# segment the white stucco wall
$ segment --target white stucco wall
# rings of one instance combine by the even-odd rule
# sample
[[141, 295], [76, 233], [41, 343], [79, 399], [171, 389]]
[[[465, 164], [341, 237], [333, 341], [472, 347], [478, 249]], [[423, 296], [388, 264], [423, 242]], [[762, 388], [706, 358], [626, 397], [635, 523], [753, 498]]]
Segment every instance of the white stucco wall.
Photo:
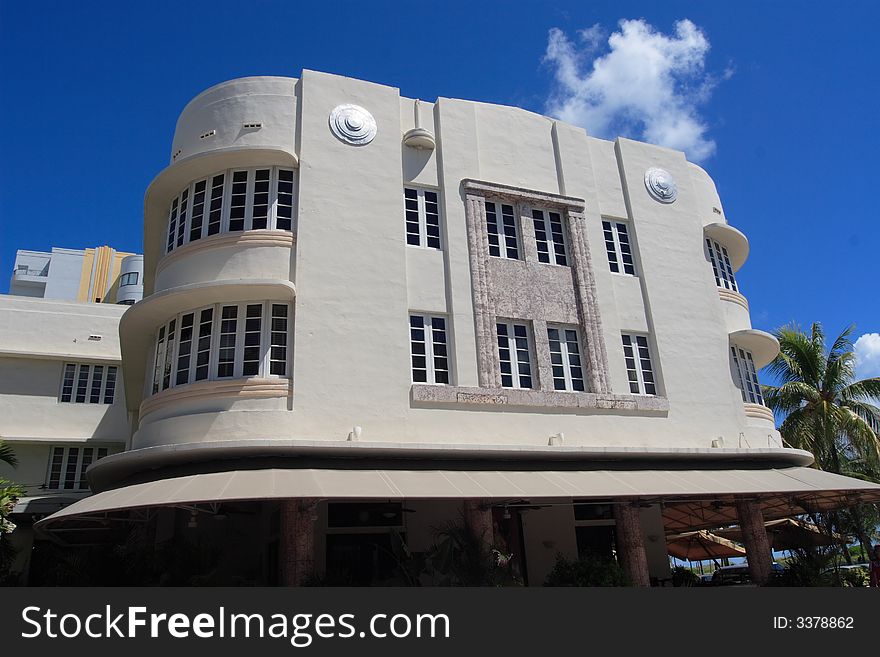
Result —
[[[566, 445], [633, 447], [707, 447], [720, 435], [732, 446], [741, 432], [755, 445], [765, 446], [773, 428], [768, 422], [747, 422], [728, 362], [729, 327], [746, 323], [745, 310], [720, 299], [703, 246], [703, 225], [725, 220], [714, 184], [703, 170], [687, 162], [682, 153], [623, 139], [610, 142], [589, 137], [584, 130], [516, 108], [444, 98], [420, 105], [420, 123], [435, 134], [437, 148], [420, 152], [402, 145], [402, 134], [414, 126], [414, 102], [391, 87], [305, 70], [300, 78], [248, 78], [218, 85], [193, 99], [179, 119], [172, 152], [182, 153], [163, 175], [172, 177], [189, 157], [227, 148], [256, 149], [294, 154], [299, 162], [296, 232], [290, 254], [252, 247], [182, 252], [153, 279], [160, 252], [146, 249], [147, 291], [224, 278], [288, 279], [296, 285], [292, 392], [289, 399], [258, 403], [232, 400], [207, 408], [186, 403], [150, 414], [142, 420], [133, 446], [240, 439], [247, 436], [343, 441], [354, 426], [363, 427], [362, 440], [379, 442], [547, 445], [548, 436], [564, 431]], [[629, 394], [620, 332], [648, 333], [661, 394], [669, 399], [669, 413], [578, 412], [536, 407], [511, 411], [483, 406], [426, 407], [411, 402], [408, 312], [444, 313], [448, 318], [454, 384], [477, 386], [475, 318], [462, 180], [468, 178], [584, 199], [587, 230], [612, 393]], [[412, 183], [439, 190], [443, 251], [409, 248], [405, 245], [402, 186]], [[328, 115], [335, 106], [350, 103], [368, 108], [379, 126], [375, 140], [365, 147], [343, 144], [328, 129]], [[614, 274], [608, 269], [601, 224], [603, 216], [629, 221], [639, 277]], [[646, 191], [642, 177], [650, 166], [663, 167], [675, 177], [680, 195], [674, 204], [657, 203]], [[162, 235], [165, 208], [149, 209], [149, 235]], [[259, 132], [241, 134], [241, 122], [271, 117]], [[157, 314], [151, 331], [170, 318]], [[209, 128], [217, 134], [199, 139]], [[234, 154], [223, 165], [235, 166]]]

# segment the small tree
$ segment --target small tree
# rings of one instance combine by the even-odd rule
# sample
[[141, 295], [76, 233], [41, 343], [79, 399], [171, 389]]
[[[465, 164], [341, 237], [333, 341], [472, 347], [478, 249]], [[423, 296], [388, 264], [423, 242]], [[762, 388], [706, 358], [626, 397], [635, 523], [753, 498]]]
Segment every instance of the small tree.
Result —
[[[25, 488], [0, 477], [0, 582], [7, 578], [15, 553], [8, 537], [15, 528], [15, 524], [9, 519], [18, 500], [25, 494]], [[17, 464], [17, 460], [10, 446], [0, 439], [0, 460], [14, 468]]]

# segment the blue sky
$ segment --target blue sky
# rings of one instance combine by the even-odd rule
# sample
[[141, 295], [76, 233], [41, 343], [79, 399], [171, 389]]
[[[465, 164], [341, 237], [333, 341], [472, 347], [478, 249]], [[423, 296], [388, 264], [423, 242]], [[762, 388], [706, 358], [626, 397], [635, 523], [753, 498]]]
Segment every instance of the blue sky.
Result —
[[16, 249], [107, 245], [139, 252], [142, 244], [142, 196], [150, 180], [167, 164], [175, 119], [187, 101], [206, 87], [230, 78], [260, 74], [297, 76], [306, 67], [398, 86], [404, 95], [432, 100], [441, 95], [513, 105], [582, 122], [591, 134], [617, 130], [634, 139], [670, 141], [700, 160], [716, 181], [728, 219], [749, 237], [753, 251], [737, 278], [751, 305], [754, 326], [770, 330], [785, 323], [822, 321], [830, 335], [855, 322], [862, 356], [861, 375], [880, 375], [880, 314], [877, 303], [876, 252], [880, 230], [875, 195], [880, 134], [877, 129], [880, 2], [848, 2], [843, 9], [816, 2], [707, 3], [655, 2], [354, 3], [234, 2], [0, 2], [0, 292], [6, 292]]

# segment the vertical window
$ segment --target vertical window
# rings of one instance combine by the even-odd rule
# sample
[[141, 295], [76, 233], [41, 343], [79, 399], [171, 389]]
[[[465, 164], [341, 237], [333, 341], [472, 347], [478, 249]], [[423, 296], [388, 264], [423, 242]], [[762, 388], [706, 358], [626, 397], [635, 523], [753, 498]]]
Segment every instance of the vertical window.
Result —
[[79, 458], [79, 448], [75, 447], [67, 448], [67, 459], [66, 466], [64, 470], [64, 474], [63, 489], [71, 489], [76, 487], [77, 481], [77, 465]]
[[167, 347], [165, 353], [165, 360], [162, 371], [162, 382], [161, 389], [167, 389], [171, 384], [171, 375], [173, 364], [173, 357], [175, 349], [176, 335], [176, 320], [172, 320], [168, 325], [167, 342]]
[[90, 367], [89, 365], [80, 365], [77, 381], [77, 387], [75, 401], [77, 403], [85, 403], [87, 392]]
[[731, 346], [731, 353], [733, 361], [739, 380], [739, 386], [741, 390], [743, 402], [764, 405], [764, 401], [758, 380], [756, 370], [751, 352], [735, 346]]
[[219, 174], [212, 177], [210, 204], [209, 209], [207, 231], [207, 235], [213, 235], [220, 232], [221, 227], [225, 174]]
[[230, 208], [229, 231], [231, 232], [244, 230], [247, 201], [248, 175], [248, 171], [234, 171], [232, 177], [232, 186], [230, 202]]
[[183, 316], [181, 320], [179, 345], [178, 347], [177, 368], [176, 385], [189, 382], [190, 372], [193, 336], [193, 327], [194, 317], [193, 313], [188, 313]]
[[647, 337], [643, 335], [634, 335], [622, 334], [622, 340], [626, 366], [631, 394], [656, 395], [656, 386], [650, 354]]
[[293, 209], [293, 171], [282, 169], [278, 171], [278, 182], [276, 220], [276, 228], [282, 230], [292, 231]]
[[411, 357], [413, 382], [444, 384], [450, 383], [447, 344], [446, 321], [444, 317], [420, 315], [410, 315]]
[[634, 262], [627, 224], [622, 222], [606, 220], [602, 222], [605, 244], [610, 268], [612, 272], [636, 275]]
[[535, 208], [532, 212], [539, 262], [567, 266], [566, 248], [561, 214], [557, 212], [546, 211]]
[[441, 250], [439, 204], [437, 191], [412, 188], [405, 188], [404, 193], [406, 236], [407, 244], [413, 246], [421, 246]]
[[100, 365], [94, 365], [92, 371], [91, 382], [89, 399], [89, 403], [101, 403], [101, 396], [104, 374], [104, 367]]
[[263, 304], [252, 304], [247, 306], [246, 312], [242, 376], [253, 376], [259, 373], [261, 358], [261, 340], [262, 328], [261, 323]]
[[82, 447], [63, 447], [55, 446], [51, 451], [45, 487], [51, 490], [87, 490], [86, 470], [95, 461], [107, 456], [108, 448]]
[[108, 404], [112, 404], [115, 396], [115, 387], [117, 375], [117, 366], [108, 366], [106, 384], [104, 388], [104, 392], [103, 403]]
[[220, 339], [217, 375], [219, 378], [234, 377], [234, 370], [236, 347], [238, 306], [224, 306], [222, 310], [219, 340]]
[[270, 361], [269, 374], [285, 377], [287, 366], [288, 309], [287, 304], [272, 304], [271, 326], [270, 337]]
[[184, 242], [186, 235], [186, 228], [188, 207], [189, 195], [189, 189], [185, 189], [181, 195], [180, 207], [178, 217], [178, 226], [176, 246], [181, 246]]
[[60, 400], [62, 402], [70, 402], [72, 399], [76, 368], [76, 364], [66, 364], [64, 370]]
[[196, 357], [194, 380], [203, 380], [208, 378], [209, 370], [213, 320], [213, 308], [208, 308], [200, 311], [199, 316], [199, 328]]
[[577, 329], [558, 326], [548, 326], [548, 337], [554, 385], [554, 390], [567, 391], [585, 391], [580, 345]]
[[166, 326], [159, 327], [157, 342], [156, 355], [154, 363], [153, 378], [152, 393], [155, 394], [159, 391], [161, 378], [161, 369], [165, 359], [165, 352], [167, 347], [166, 340]]
[[260, 169], [255, 172], [255, 177], [253, 198], [251, 228], [254, 229], [263, 229], [267, 228], [269, 215], [269, 199], [270, 169]]
[[174, 247], [175, 241], [178, 212], [179, 198], [173, 199], [171, 209], [169, 215], [169, 224], [166, 248], [166, 252], [172, 251]]
[[194, 187], [192, 214], [190, 222], [191, 227], [189, 241], [194, 241], [201, 238], [205, 206], [207, 179], [196, 183]]
[[531, 350], [528, 327], [524, 324], [509, 322], [497, 322], [496, 326], [502, 384], [503, 387], [516, 388], [532, 388], [533, 384], [531, 368]]
[[489, 249], [489, 254], [493, 256], [519, 260], [519, 245], [516, 219], [513, 205], [490, 201], [485, 201]]
[[722, 246], [716, 241], [706, 238], [706, 243], [708, 256], [711, 263], [717, 286], [721, 287], [734, 291], [738, 290], [732, 267], [726, 247]]

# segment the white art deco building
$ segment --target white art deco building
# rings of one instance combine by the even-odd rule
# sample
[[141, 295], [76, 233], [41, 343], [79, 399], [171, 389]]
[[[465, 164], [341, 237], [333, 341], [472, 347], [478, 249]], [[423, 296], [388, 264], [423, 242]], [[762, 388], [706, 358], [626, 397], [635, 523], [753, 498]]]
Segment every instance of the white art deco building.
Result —
[[[349, 567], [350, 582], [382, 582], [382, 543], [395, 528], [414, 552], [427, 548], [434, 528], [463, 514], [487, 541], [512, 551], [528, 584], [541, 585], [558, 555], [613, 551], [637, 585], [669, 577], [665, 538], [669, 533], [741, 523], [756, 579], [766, 578], [770, 559], [762, 521], [876, 497], [879, 487], [816, 471], [810, 454], [783, 446], [755, 374], [778, 354], [774, 337], [751, 326], [748, 301], [735, 279], [750, 251], [746, 237], [729, 223], [711, 177], [679, 152], [622, 138], [612, 142], [590, 137], [583, 129], [517, 108], [445, 98], [432, 103], [404, 98], [392, 87], [306, 70], [300, 78], [254, 77], [229, 81], [202, 92], [186, 106], [177, 123], [169, 164], [150, 184], [144, 201], [144, 298], [123, 315], [120, 327], [126, 401], [134, 423], [129, 450], [103, 458], [88, 470], [93, 495], [40, 523], [45, 532], [73, 541], [77, 533], [130, 516], [153, 524], [156, 542], [197, 536], [225, 545], [223, 567], [255, 582], [296, 582]], [[232, 527], [249, 539], [223, 544]]]

